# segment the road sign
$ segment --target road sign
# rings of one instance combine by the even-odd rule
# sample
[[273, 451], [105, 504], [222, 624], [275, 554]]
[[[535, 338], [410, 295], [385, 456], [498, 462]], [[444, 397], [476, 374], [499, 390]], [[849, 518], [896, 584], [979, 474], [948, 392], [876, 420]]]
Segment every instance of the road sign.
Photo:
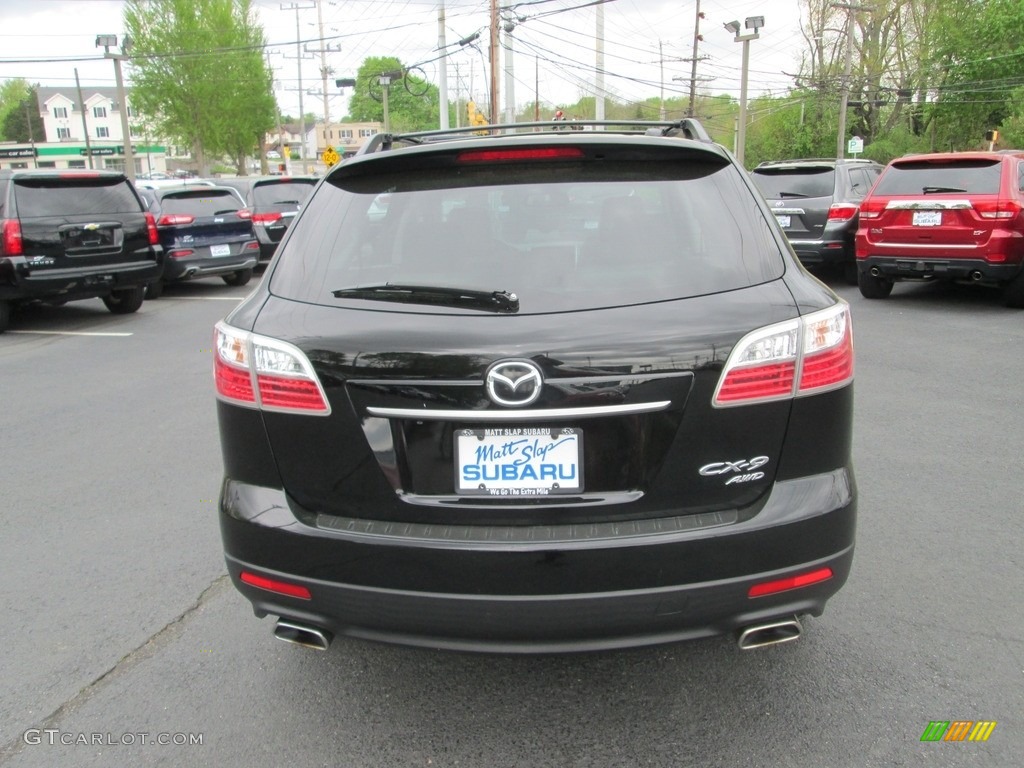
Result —
[[854, 136], [848, 140], [848, 153], [856, 155], [864, 152], [864, 139], [858, 136]]
[[328, 146], [323, 153], [322, 160], [327, 167], [331, 167], [339, 162], [340, 158], [336, 150], [332, 147]]

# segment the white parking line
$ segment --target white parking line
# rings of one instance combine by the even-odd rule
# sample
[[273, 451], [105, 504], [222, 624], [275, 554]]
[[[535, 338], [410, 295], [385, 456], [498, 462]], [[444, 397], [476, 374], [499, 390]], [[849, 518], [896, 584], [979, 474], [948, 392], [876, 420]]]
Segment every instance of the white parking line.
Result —
[[106, 337], [129, 337], [134, 334], [131, 332], [82, 332], [60, 331], [24, 330], [8, 330], [7, 333], [12, 334], [58, 335], [69, 336], [83, 336]]
[[220, 300], [221, 301], [228, 301], [241, 302], [245, 297], [232, 297], [212, 296], [208, 297], [200, 296], [177, 296], [175, 297], [165, 297], [161, 298], [161, 301], [191, 300], [201, 301], [205, 300], [212, 301]]

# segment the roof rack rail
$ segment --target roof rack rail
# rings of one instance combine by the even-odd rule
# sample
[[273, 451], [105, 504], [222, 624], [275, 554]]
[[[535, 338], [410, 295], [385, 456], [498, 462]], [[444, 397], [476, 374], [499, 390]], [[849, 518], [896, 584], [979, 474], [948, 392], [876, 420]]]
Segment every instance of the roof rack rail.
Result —
[[403, 133], [379, 133], [372, 136], [356, 154], [360, 155], [390, 150], [397, 144], [420, 145], [467, 135], [477, 135], [483, 137], [494, 137], [512, 135], [520, 133], [546, 134], [562, 136], [589, 129], [632, 134], [683, 138], [708, 143], [714, 142], [699, 121], [693, 118], [684, 118], [678, 121], [616, 120], [533, 121], [488, 125], [481, 125]]

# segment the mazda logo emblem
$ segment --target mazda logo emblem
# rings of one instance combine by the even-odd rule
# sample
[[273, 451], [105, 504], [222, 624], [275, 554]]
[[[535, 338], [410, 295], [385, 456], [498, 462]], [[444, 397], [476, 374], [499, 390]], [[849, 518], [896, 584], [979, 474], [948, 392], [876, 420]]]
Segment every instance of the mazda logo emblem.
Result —
[[542, 386], [542, 378], [540, 369], [530, 361], [504, 361], [494, 364], [488, 371], [485, 378], [487, 393], [493, 402], [502, 406], [519, 407], [532, 404], [539, 398]]

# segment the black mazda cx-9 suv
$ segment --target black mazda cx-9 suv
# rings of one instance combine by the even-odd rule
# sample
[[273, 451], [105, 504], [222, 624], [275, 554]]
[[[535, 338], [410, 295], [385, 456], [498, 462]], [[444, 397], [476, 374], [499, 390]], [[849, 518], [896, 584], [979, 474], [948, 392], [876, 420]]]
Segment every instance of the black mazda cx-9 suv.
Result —
[[849, 307], [801, 267], [770, 210], [741, 167], [692, 120], [677, 123], [595, 124], [567, 133], [555, 123], [376, 137], [356, 156], [332, 169], [293, 222], [260, 286], [215, 328], [214, 373], [224, 465], [220, 519], [229, 575], [260, 616], [274, 614], [279, 639], [323, 649], [338, 635], [440, 648], [508, 652], [579, 651], [648, 644], [735, 632], [743, 649], [796, 639], [805, 615], [818, 616], [849, 575], [854, 546], [856, 497], [851, 457], [853, 342]]

